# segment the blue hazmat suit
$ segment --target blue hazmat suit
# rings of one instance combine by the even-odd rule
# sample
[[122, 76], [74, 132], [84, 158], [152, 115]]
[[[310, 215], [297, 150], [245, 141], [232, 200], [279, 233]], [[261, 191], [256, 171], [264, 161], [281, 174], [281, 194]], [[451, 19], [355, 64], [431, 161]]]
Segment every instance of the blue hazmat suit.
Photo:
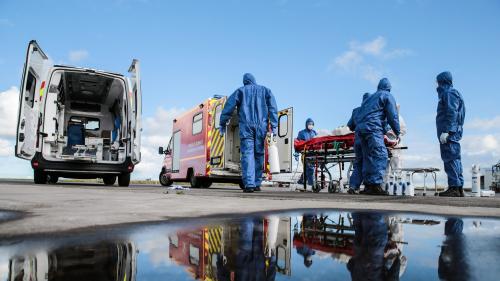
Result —
[[262, 219], [254, 218], [247, 218], [240, 223], [239, 230], [238, 244], [236, 251], [236, 261], [235, 280], [248, 281], [271, 281], [275, 280], [276, 274], [276, 257], [272, 256], [268, 261], [270, 266], [266, 266], [266, 261], [264, 245], [264, 225]]
[[438, 275], [441, 280], [471, 280], [471, 272], [469, 262], [468, 262], [466, 237], [463, 233], [463, 226], [464, 222], [459, 218], [448, 218], [445, 224], [445, 229], [444, 233], [446, 237], [442, 244], [438, 264]]
[[353, 281], [368, 280], [399, 280], [399, 262], [394, 263], [389, 270], [385, 267], [384, 252], [389, 240], [388, 237], [389, 234], [386, 219], [383, 215], [376, 213], [364, 213], [352, 213], [354, 231], [355, 231], [353, 242], [354, 246], [354, 255], [348, 262], [347, 267], [350, 272]]
[[444, 169], [448, 177], [448, 187], [463, 187], [464, 182], [463, 175], [463, 170], [461, 160], [461, 147], [459, 142], [462, 138], [465, 115], [465, 105], [461, 94], [453, 88], [452, 80], [452, 76], [450, 72], [442, 72], [437, 77], [438, 87], [437, 89], [439, 100], [437, 108], [436, 124], [438, 140], [442, 133], [449, 133], [446, 144], [440, 144], [441, 158], [444, 164]]
[[[356, 131], [356, 116], [361, 107], [356, 107], [358, 108], [353, 109], [351, 117], [347, 124], [350, 130], [355, 132], [355, 140], [354, 145], [355, 159], [353, 163], [353, 170], [351, 175], [349, 179], [349, 183], [350, 187], [354, 190], [359, 190], [360, 186], [363, 182], [362, 171], [363, 156], [362, 151], [361, 140]], [[367, 99], [370, 94], [366, 92], [363, 96], [363, 102]]]
[[269, 124], [274, 135], [278, 124], [277, 107], [275, 99], [270, 89], [257, 84], [253, 74], [246, 73], [243, 78], [243, 82], [244, 86], [237, 89], [227, 100], [221, 114], [220, 121], [221, 132], [224, 133], [225, 128], [235, 109], [237, 108], [239, 120], [239, 129], [241, 156], [242, 180], [245, 188], [250, 189], [261, 186], [264, 161], [265, 139]]
[[[313, 129], [314, 130], [310, 130], [306, 127], [310, 124], [314, 125], [314, 121], [310, 118], [306, 119], [305, 128], [298, 133], [297, 139], [303, 141], [307, 141], [317, 136], [317, 132]], [[308, 186], [309, 185], [313, 185], [314, 181], [314, 170], [315, 172], [314, 165], [311, 163], [307, 163], [306, 166], [306, 170], [305, 172]], [[300, 184], [304, 183], [303, 182], [304, 175], [302, 175], [301, 179], [297, 182]]]
[[361, 141], [361, 145], [363, 158], [362, 169], [362, 175], [365, 185], [381, 185], [384, 181], [384, 177], [388, 159], [388, 153], [384, 143], [385, 123], [386, 121], [399, 138], [400, 131], [399, 120], [395, 100], [390, 92], [391, 88], [391, 84], [387, 78], [382, 78], [379, 83], [376, 92], [368, 97], [362, 104], [360, 109], [356, 115], [356, 131]]

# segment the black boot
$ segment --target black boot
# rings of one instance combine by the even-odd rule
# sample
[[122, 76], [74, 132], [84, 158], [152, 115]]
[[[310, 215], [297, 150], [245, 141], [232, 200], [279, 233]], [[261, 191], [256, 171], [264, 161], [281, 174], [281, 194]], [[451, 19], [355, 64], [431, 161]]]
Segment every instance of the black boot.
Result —
[[357, 191], [357, 190], [350, 188], [349, 188], [347, 192], [348, 194], [352, 194], [353, 195], [358, 194]]
[[366, 185], [365, 183], [364, 188], [364, 189], [358, 193], [361, 194], [366, 195], [371, 193], [371, 185]]
[[370, 193], [368, 193], [366, 194], [373, 195], [389, 195], [387, 191], [384, 190], [380, 184], [376, 185], [372, 185], [371, 188]]
[[244, 191], [242, 192], [247, 193], [253, 193], [254, 191], [254, 187], [248, 187], [242, 190]]
[[459, 189], [460, 197], [465, 197], [464, 190], [463, 192], [463, 187], [462, 187], [457, 188]]
[[446, 191], [439, 193], [438, 196], [443, 197], [461, 197], [460, 192], [458, 187], [449, 187]]

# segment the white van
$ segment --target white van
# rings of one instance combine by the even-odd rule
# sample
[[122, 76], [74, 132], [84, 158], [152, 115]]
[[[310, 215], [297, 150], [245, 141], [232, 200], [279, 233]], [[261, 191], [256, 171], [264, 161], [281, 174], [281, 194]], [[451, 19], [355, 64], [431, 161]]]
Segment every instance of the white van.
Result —
[[130, 174], [141, 160], [141, 91], [139, 62], [134, 59], [128, 71], [130, 76], [90, 69], [58, 65], [52, 65], [36, 41], [31, 41], [28, 46], [21, 87], [15, 153], [17, 157], [30, 160], [34, 173], [35, 184], [56, 183], [59, 177], [80, 178], [102, 178], [106, 185], [113, 185], [118, 177], [119, 186], [128, 186], [130, 182]]

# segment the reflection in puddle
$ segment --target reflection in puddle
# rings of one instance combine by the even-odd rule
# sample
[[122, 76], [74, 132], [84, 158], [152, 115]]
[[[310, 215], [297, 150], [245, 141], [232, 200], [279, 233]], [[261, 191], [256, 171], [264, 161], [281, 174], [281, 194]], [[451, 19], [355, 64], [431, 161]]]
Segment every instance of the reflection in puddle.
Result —
[[212, 220], [208, 222], [179, 225], [167, 224], [68, 235], [50, 239], [42, 237], [0, 240], [0, 280], [215, 280], [440, 280], [496, 280], [500, 272], [497, 264], [500, 257], [500, 222], [492, 219], [454, 218], [406, 214], [332, 212], [318, 213], [287, 213], [228, 220]]

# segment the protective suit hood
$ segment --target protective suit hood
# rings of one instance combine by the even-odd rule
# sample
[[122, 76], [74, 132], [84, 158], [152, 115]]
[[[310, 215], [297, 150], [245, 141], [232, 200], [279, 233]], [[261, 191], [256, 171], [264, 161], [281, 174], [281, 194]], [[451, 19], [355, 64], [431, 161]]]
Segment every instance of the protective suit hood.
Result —
[[436, 78], [437, 81], [440, 86], [443, 85], [451, 86], [453, 85], [452, 80], [452, 75], [449, 71], [445, 71], [445, 72], [440, 73]]
[[243, 77], [243, 84], [246, 85], [255, 85], [256, 83], [255, 77], [250, 73], [245, 73]]
[[305, 121], [305, 126], [306, 130], [307, 128], [308, 123], [312, 123], [314, 126], [314, 122], [312, 118], [307, 118], [306, 123]]
[[389, 93], [392, 87], [391, 84], [387, 78], [383, 78], [379, 81], [377, 89], [380, 90], [389, 91]]

